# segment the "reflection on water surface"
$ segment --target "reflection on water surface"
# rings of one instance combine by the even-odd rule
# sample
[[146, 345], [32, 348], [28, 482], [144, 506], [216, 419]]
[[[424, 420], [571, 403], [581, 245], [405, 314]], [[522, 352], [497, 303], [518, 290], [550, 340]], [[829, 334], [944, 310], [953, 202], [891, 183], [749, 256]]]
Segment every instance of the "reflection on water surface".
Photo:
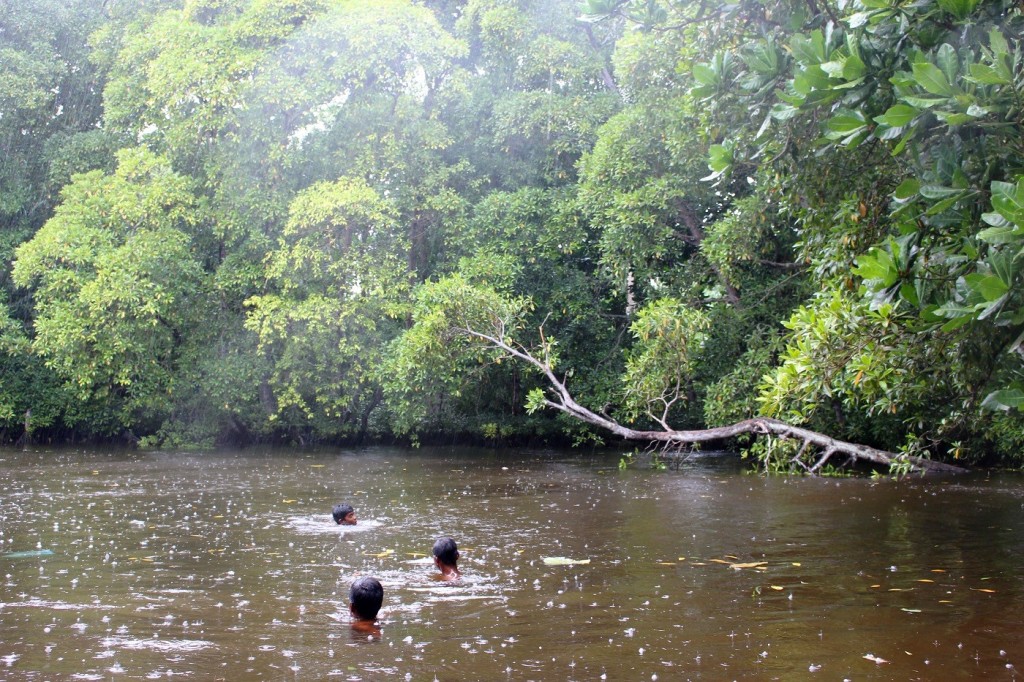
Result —
[[[121, 454], [0, 451], [0, 679], [130, 680], [185, 676], [192, 679], [609, 680], [839, 679], [914, 680], [1018, 679], [1024, 662], [1024, 589], [1019, 570], [1024, 547], [1024, 484], [1018, 475], [897, 482], [768, 478], [745, 475], [724, 459], [703, 459], [678, 472], [618, 471], [616, 457], [555, 453], [373, 449], [338, 453]], [[351, 628], [347, 602], [348, 585], [359, 575], [375, 575], [386, 588], [379, 637]], [[440, 534], [459, 540], [463, 580], [437, 583], [429, 548]], [[358, 526], [338, 526], [329, 518], [332, 505], [345, 499], [357, 507]]]

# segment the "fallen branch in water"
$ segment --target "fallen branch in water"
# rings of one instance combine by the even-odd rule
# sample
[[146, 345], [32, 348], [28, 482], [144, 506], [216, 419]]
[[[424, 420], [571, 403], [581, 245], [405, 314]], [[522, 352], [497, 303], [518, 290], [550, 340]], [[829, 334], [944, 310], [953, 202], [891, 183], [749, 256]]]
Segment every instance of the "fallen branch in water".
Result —
[[[677, 430], [666, 428], [660, 431], [636, 430], [625, 426], [612, 419], [594, 412], [576, 402], [563, 380], [556, 375], [548, 356], [548, 345], [542, 345], [545, 356], [542, 360], [525, 348], [505, 341], [502, 334], [487, 334], [466, 326], [458, 329], [459, 333], [487, 344], [534, 367], [541, 372], [547, 381], [549, 389], [542, 402], [543, 406], [563, 412], [581, 421], [604, 429], [623, 439], [663, 444], [668, 447], [691, 445], [731, 439], [744, 434], [761, 435], [802, 441], [801, 449], [792, 460], [809, 474], [818, 474], [834, 455], [845, 455], [848, 463], [855, 461], [865, 461], [879, 466], [892, 467], [907, 461], [911, 470], [923, 473], [963, 473], [964, 468], [920, 457], [898, 454], [863, 445], [839, 440], [822, 433], [769, 418], [751, 418], [731, 425], [697, 430]], [[813, 465], [809, 466], [803, 462], [803, 455], [811, 446], [821, 453]], [[501, 331], [501, 320], [494, 320], [497, 324], [496, 330]]]

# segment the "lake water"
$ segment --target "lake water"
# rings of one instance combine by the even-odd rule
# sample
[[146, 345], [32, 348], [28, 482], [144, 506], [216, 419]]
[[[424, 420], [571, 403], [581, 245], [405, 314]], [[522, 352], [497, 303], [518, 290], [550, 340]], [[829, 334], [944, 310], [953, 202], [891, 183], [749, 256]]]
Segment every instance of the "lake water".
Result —
[[[339, 452], [124, 453], [0, 450], [0, 680], [129, 680], [177, 678], [200, 680], [1016, 680], [1024, 669], [1024, 478], [1013, 473], [903, 481], [764, 477], [743, 472], [733, 457], [704, 457], [675, 471], [619, 470], [617, 456], [551, 452], [382, 448]], [[348, 586], [359, 575], [376, 575], [386, 588], [378, 638], [352, 629], [347, 606]], [[456, 537], [461, 551], [462, 582], [439, 583], [426, 557], [436, 536]], [[340, 500], [352, 502], [361, 521], [357, 527], [334, 526], [329, 509]], [[543, 559], [560, 558], [586, 563], [551, 565]]]

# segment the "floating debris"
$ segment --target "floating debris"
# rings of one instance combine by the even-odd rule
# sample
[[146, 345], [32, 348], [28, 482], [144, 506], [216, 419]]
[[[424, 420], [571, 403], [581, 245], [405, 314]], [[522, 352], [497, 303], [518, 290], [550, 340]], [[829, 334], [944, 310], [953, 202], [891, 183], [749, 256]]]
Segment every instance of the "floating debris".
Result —
[[49, 556], [54, 554], [53, 550], [45, 549], [39, 549], [37, 550], [15, 551], [3, 553], [1, 558], [11, 559], [32, 558], [36, 557]]
[[738, 563], [730, 564], [730, 568], [734, 570], [741, 570], [747, 568], [758, 568], [766, 566], [768, 562], [762, 561], [758, 562]]
[[591, 560], [589, 559], [575, 559], [564, 557], [543, 557], [543, 564], [552, 566], [567, 565], [580, 565], [589, 564]]

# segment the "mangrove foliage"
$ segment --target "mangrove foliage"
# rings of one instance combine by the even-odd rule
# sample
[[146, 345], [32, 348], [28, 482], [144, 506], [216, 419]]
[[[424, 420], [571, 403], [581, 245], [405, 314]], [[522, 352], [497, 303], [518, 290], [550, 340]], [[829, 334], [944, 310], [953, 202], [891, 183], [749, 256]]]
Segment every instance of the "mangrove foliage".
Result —
[[673, 447], [703, 443], [694, 433], [727, 434], [767, 467], [811, 472], [858, 458], [904, 471], [944, 463], [1021, 464], [1024, 427], [1024, 12], [1012, 0], [163, 0], [23, 0], [0, 3], [0, 438], [8, 442], [122, 438], [160, 446], [388, 441], [595, 443], [618, 436]]

